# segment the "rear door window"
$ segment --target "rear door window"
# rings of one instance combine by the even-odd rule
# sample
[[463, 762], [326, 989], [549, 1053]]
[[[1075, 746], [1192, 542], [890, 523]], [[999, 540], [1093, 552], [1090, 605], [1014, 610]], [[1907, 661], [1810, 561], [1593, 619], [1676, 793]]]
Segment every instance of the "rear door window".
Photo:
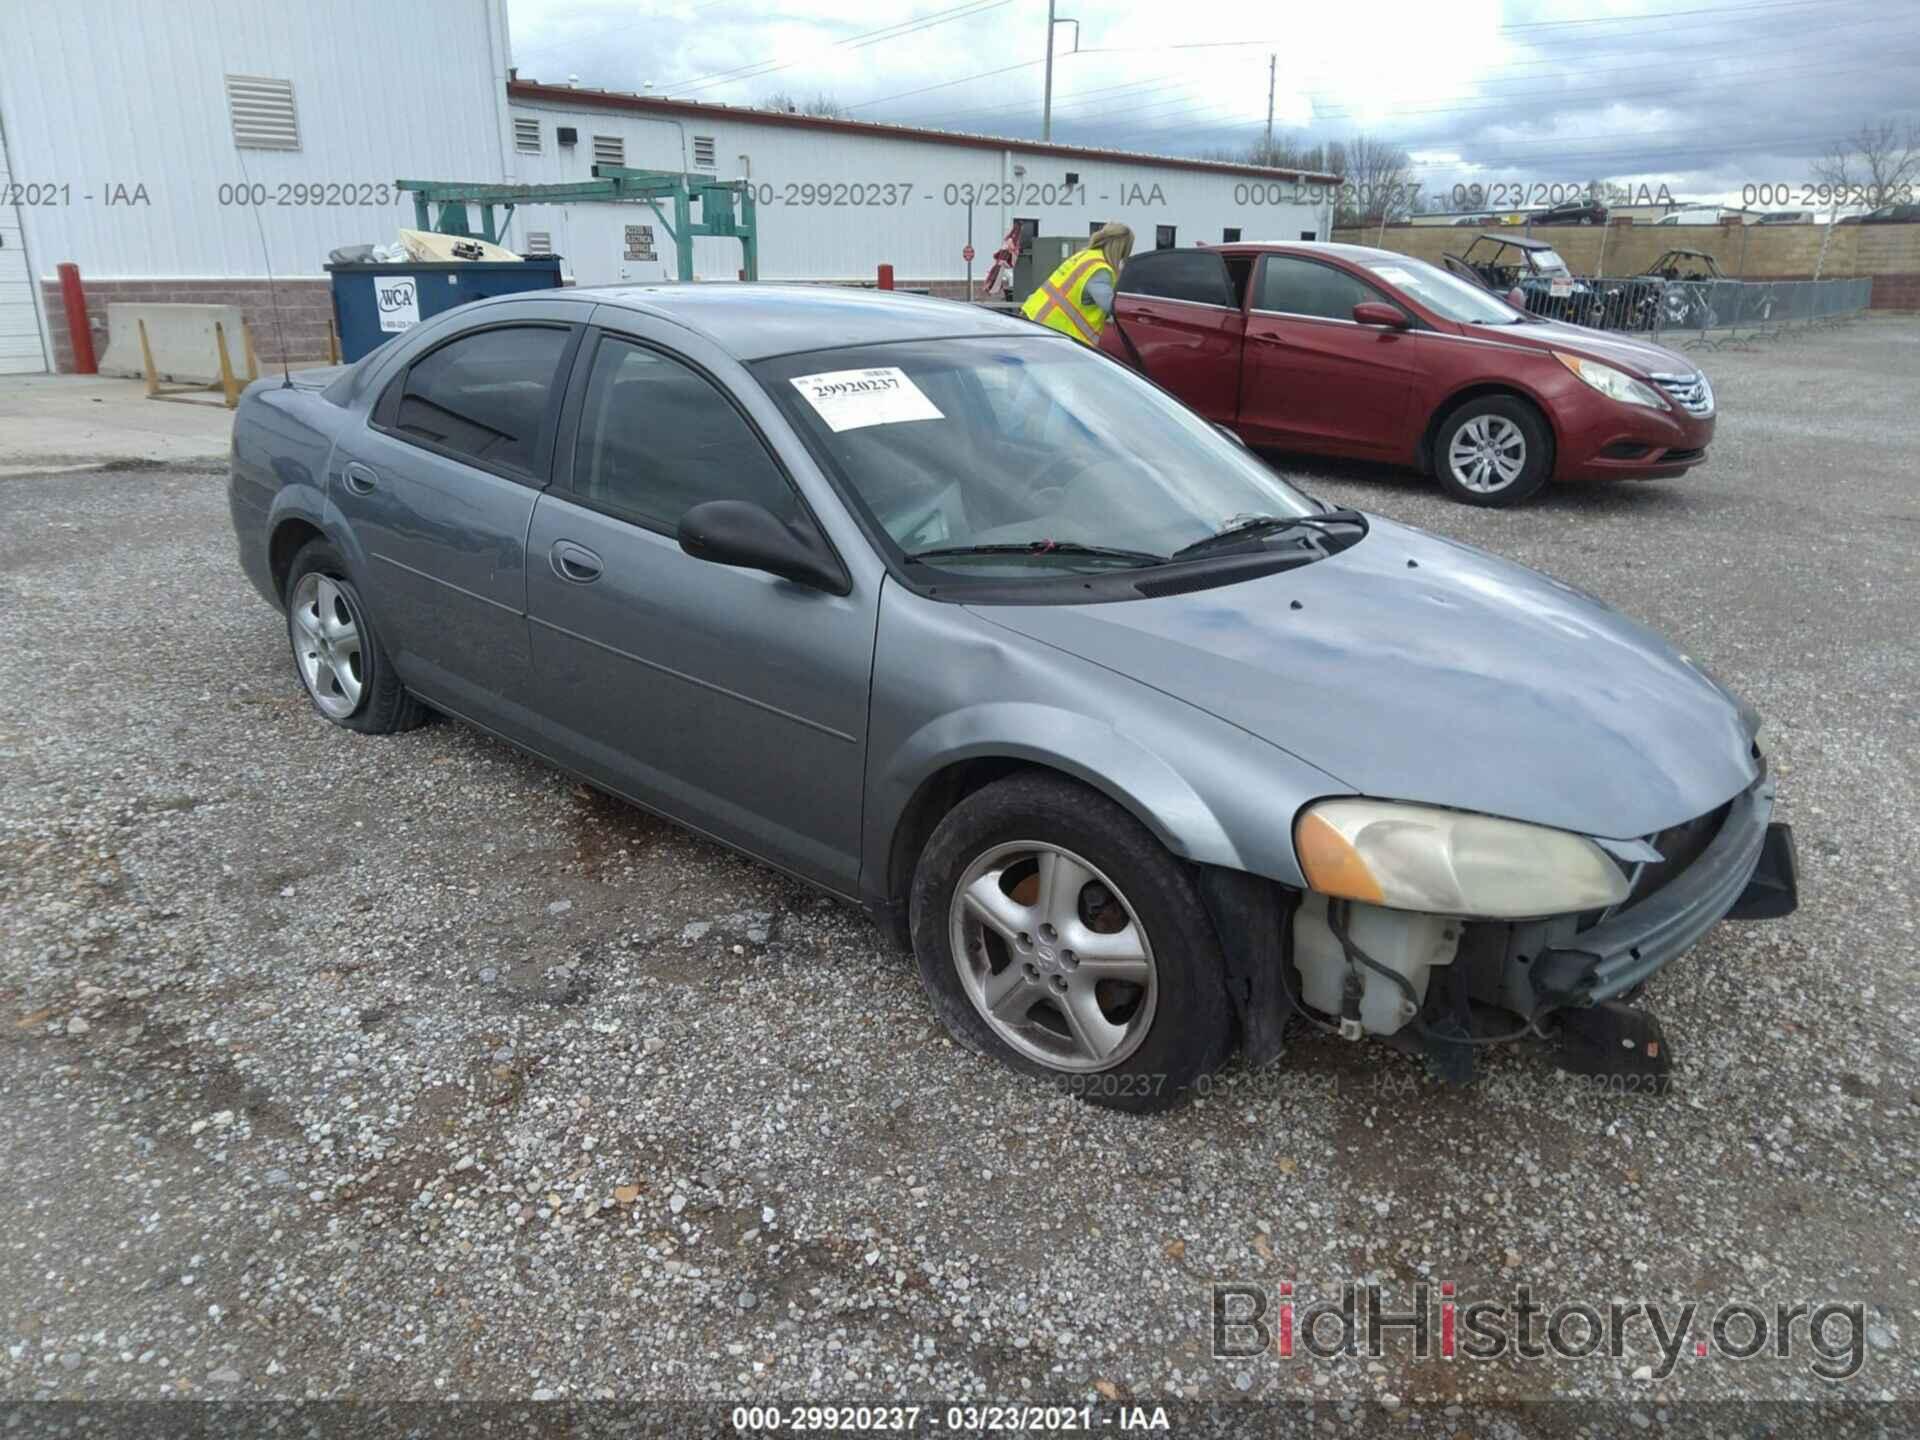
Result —
[[1219, 254], [1203, 250], [1149, 252], [1129, 259], [1122, 269], [1117, 287], [1118, 293], [1231, 307], [1234, 303], [1225, 263]]
[[1263, 261], [1254, 308], [1277, 313], [1351, 321], [1355, 305], [1370, 302], [1388, 302], [1383, 294], [1352, 275], [1335, 267], [1289, 256], [1269, 254]]
[[436, 349], [410, 365], [398, 384], [398, 396], [380, 407], [383, 426], [403, 438], [475, 464], [534, 478], [542, 467], [542, 440], [550, 423], [556, 375], [571, 334], [567, 326], [502, 326], [468, 333]]

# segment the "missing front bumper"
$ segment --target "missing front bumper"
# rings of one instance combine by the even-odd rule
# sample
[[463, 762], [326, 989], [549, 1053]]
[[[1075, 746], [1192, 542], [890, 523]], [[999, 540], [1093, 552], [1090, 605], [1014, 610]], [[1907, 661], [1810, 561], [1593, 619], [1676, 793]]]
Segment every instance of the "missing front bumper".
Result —
[[1773, 783], [1765, 776], [1733, 801], [1717, 835], [1690, 866], [1660, 890], [1543, 953], [1531, 967], [1530, 984], [1543, 1009], [1593, 1005], [1625, 994], [1686, 952], [1721, 918], [1779, 918], [1797, 907], [1797, 868], [1790, 827], [1772, 822]]

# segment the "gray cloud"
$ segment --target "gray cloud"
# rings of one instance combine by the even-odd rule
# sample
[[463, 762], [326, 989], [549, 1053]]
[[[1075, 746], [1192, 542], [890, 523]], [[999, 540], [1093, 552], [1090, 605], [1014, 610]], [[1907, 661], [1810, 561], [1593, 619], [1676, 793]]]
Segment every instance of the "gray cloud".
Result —
[[[1251, 7], [1200, 19], [1189, 8], [1121, 0], [1082, 25], [1076, 55], [1071, 28], [1059, 29], [1053, 136], [1063, 141], [1178, 154], [1245, 148], [1263, 133], [1269, 53], [1277, 54], [1276, 131], [1306, 138], [1338, 138], [1363, 130], [1414, 151], [1429, 192], [1469, 179], [1567, 185], [1599, 178], [1666, 187], [1677, 196], [1735, 197], [1748, 182], [1808, 182], [1810, 162], [1868, 119], [1919, 116], [1920, 6], [1865, 0], [1435, 0], [1322, 7], [1268, 36], [1245, 31], [1273, 23]], [[613, 0], [510, 0], [515, 56], [523, 75], [708, 100], [753, 105], [775, 91], [829, 94], [863, 118], [1028, 138], [1039, 136], [1044, 12], [1037, 0], [985, 0], [957, 15], [958, 0], [924, 0], [909, 12], [871, 0], [847, 0], [834, 6], [708, 0], [658, 5], [643, 16]]]

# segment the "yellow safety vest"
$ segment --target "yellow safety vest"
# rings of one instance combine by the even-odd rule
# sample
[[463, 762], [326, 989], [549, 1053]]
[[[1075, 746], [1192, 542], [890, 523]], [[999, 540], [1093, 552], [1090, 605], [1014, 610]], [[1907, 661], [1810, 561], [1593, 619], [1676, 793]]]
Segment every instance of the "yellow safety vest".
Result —
[[1104, 271], [1110, 277], [1114, 276], [1113, 266], [1098, 249], [1089, 248], [1069, 256], [1033, 293], [1023, 305], [1023, 313], [1030, 319], [1078, 339], [1090, 346], [1097, 346], [1107, 317], [1100, 307], [1086, 298], [1086, 287], [1092, 279]]

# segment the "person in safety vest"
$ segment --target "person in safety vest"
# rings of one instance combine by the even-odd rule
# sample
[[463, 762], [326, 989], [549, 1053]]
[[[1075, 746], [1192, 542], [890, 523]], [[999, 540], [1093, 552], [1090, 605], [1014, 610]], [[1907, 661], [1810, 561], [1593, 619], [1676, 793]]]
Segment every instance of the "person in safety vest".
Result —
[[1118, 269], [1131, 253], [1134, 237], [1129, 226], [1112, 222], [1091, 235], [1086, 248], [1068, 257], [1025, 301], [1022, 312], [1030, 319], [1078, 339], [1086, 345], [1096, 347], [1113, 306]]

